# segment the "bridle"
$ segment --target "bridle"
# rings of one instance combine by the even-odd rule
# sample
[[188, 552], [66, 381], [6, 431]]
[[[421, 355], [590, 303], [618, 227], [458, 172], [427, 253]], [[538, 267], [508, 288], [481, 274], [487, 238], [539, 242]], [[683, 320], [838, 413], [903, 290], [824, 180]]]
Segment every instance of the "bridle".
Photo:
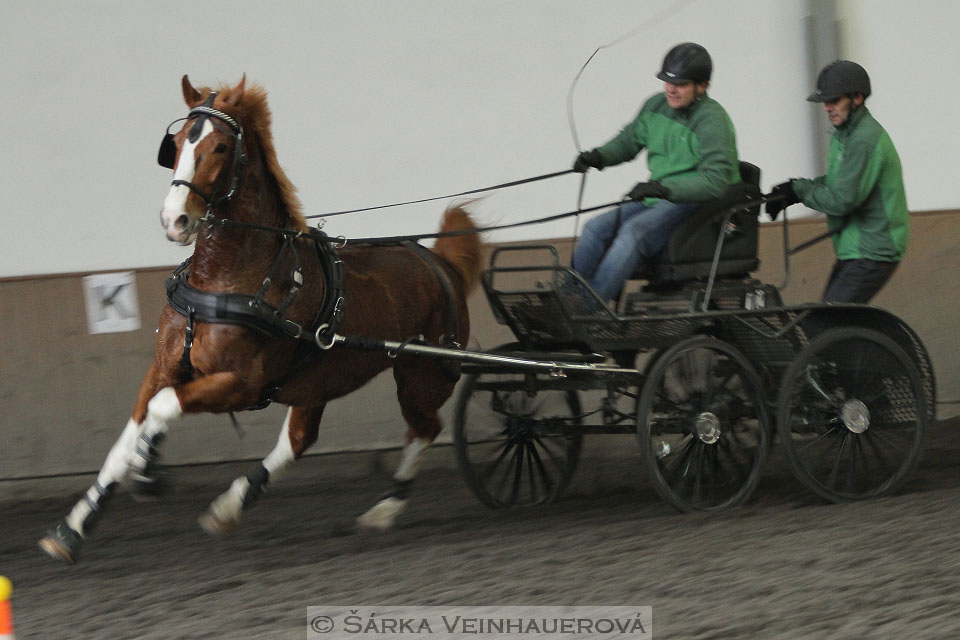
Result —
[[[343, 316], [346, 296], [344, 267], [335, 250], [335, 244], [321, 231], [309, 231], [272, 227], [219, 217], [213, 212], [236, 194], [240, 177], [247, 160], [243, 147], [243, 128], [233, 117], [212, 107], [217, 92], [212, 92], [203, 104], [192, 108], [186, 117], [175, 120], [168, 126], [158, 152], [158, 164], [173, 170], [177, 155], [175, 135], [169, 130], [178, 122], [196, 119], [186, 134], [190, 142], [198, 141], [207, 120], [220, 131], [235, 138], [229, 186], [225, 193], [217, 188], [227, 182], [220, 179], [210, 195], [187, 180], [173, 179], [172, 186], [185, 186], [206, 201], [206, 213], [192, 222], [191, 231], [204, 224], [208, 225], [211, 234], [216, 227], [232, 227], [272, 233], [281, 237], [283, 243], [269, 272], [255, 295], [199, 290], [188, 282], [192, 257], [187, 259], [166, 282], [168, 304], [186, 319], [180, 374], [186, 378], [195, 374], [190, 357], [197, 322], [242, 325], [270, 338], [293, 338], [300, 345], [294, 355], [295, 364], [288, 375], [262, 390], [259, 408], [268, 404], [273, 394], [286, 382], [288, 377], [331, 347]], [[311, 324], [302, 326], [288, 318], [286, 313], [303, 287], [304, 276], [295, 242], [301, 238], [313, 240], [324, 284], [323, 299]], [[266, 301], [266, 293], [276, 277], [284, 252], [289, 252], [293, 265], [290, 275], [290, 287], [281, 303], [275, 307]]]
[[243, 128], [235, 119], [226, 113], [213, 108], [213, 102], [218, 92], [211, 92], [204, 104], [192, 108], [186, 117], [175, 120], [168, 126], [158, 151], [158, 163], [165, 168], [174, 169], [177, 151], [175, 135], [169, 131], [176, 123], [189, 120], [196, 117], [197, 119], [188, 132], [188, 140], [193, 143], [198, 139], [208, 118], [213, 126], [223, 133], [232, 136], [235, 140], [234, 150], [230, 172], [230, 186], [224, 195], [218, 197], [218, 191], [216, 185], [209, 195], [190, 181], [175, 179], [171, 182], [171, 186], [185, 186], [198, 195], [205, 201], [208, 213], [226, 203], [236, 192], [243, 167], [247, 159], [243, 149]]

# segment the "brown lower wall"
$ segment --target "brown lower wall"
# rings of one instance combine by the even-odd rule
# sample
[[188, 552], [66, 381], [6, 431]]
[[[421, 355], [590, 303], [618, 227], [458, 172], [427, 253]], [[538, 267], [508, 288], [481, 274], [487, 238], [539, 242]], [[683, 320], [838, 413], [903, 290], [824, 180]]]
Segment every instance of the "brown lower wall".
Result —
[[[163, 283], [171, 268], [137, 271], [137, 288], [144, 328], [136, 332], [93, 335], [87, 333], [81, 274], [0, 280], [0, 479], [96, 470], [128, 418], [140, 381], [153, 356], [155, 322], [165, 301]], [[914, 214], [908, 256], [875, 302], [901, 317], [916, 330], [932, 355], [941, 400], [960, 399], [960, 359], [955, 321], [960, 314], [960, 256], [954, 248], [960, 241], [960, 211]], [[285, 409], [272, 406], [263, 411], [239, 415], [247, 436], [239, 439], [225, 416], [189, 416], [172, 427], [165, 453], [169, 463], [189, 463], [264, 456], [274, 446]], [[353, 395], [333, 403], [326, 412], [319, 441], [312, 451], [338, 451], [397, 446], [404, 431], [391, 376], [384, 374]], [[834, 257], [829, 241], [796, 255], [791, 262], [791, 279], [782, 294], [788, 303], [818, 300]], [[471, 296], [472, 348], [488, 348], [511, 339], [509, 331], [495, 323], [481, 291]], [[781, 224], [771, 223], [761, 228], [761, 280], [774, 284], [783, 282]], [[792, 246], [825, 231], [823, 221], [807, 220], [790, 224]], [[940, 405], [939, 417], [944, 418], [960, 414], [960, 405]], [[569, 259], [570, 239], [554, 241], [564, 259]], [[450, 402], [443, 410], [449, 419]]]

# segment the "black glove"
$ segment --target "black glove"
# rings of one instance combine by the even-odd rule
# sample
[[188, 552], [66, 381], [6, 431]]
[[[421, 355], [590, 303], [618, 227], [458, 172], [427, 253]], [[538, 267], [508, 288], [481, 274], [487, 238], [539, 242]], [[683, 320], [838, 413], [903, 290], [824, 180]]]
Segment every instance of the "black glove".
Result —
[[647, 198], [667, 198], [669, 195], [669, 190], [657, 181], [643, 182], [636, 184], [627, 195], [625, 199], [636, 201], [641, 201]]
[[792, 180], [774, 186], [771, 191], [770, 196], [779, 196], [779, 198], [766, 203], [766, 211], [772, 220], [776, 220], [780, 212], [787, 207], [800, 202], [792, 186]]
[[584, 173], [591, 167], [600, 170], [604, 169], [604, 161], [602, 156], [597, 149], [592, 149], [594, 150], [581, 152], [577, 157], [573, 165], [573, 171], [580, 173]]

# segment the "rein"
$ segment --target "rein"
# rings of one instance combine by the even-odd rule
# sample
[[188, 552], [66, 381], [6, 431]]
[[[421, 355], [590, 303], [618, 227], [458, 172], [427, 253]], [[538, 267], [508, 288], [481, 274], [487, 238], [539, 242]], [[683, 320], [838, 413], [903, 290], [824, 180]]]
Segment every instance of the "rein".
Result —
[[623, 204], [623, 200], [603, 204], [534, 219], [507, 224], [452, 231], [395, 236], [352, 238], [341, 236], [332, 238], [319, 229], [295, 230], [227, 219], [215, 216], [211, 211], [199, 219], [199, 223], [214, 226], [245, 228], [273, 233], [287, 237], [296, 238], [302, 237], [336, 243], [335, 248], [344, 248], [347, 244], [392, 245], [413, 242], [422, 239], [431, 239], [469, 235], [504, 229], [549, 222]]
[[571, 169], [556, 172], [512, 181], [490, 186], [469, 190], [447, 195], [381, 205], [370, 207], [346, 210], [305, 216], [306, 219], [323, 218], [374, 210], [421, 203], [470, 195], [516, 186], [561, 176], [575, 172]]

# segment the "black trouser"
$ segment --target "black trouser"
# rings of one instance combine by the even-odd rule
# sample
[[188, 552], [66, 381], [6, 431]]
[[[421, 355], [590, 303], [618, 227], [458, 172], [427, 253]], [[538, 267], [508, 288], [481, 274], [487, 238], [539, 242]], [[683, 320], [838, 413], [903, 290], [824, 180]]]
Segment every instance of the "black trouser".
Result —
[[892, 275], [899, 263], [895, 262], [885, 262], [866, 259], [837, 260], [831, 273], [823, 295], [823, 302], [840, 302], [867, 303], [882, 288]]

